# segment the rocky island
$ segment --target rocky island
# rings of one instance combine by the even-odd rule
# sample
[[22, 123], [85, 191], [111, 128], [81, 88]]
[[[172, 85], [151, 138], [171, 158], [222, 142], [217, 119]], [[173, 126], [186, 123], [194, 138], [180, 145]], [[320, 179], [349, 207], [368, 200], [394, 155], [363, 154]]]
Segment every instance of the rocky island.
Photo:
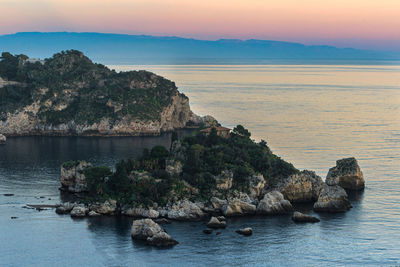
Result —
[[0, 64], [0, 134], [7, 136], [48, 135], [67, 136], [71, 135], [90, 136], [122, 136], [155, 135], [165, 132], [196, 125], [211, 125], [216, 122], [211, 116], [199, 117], [190, 110], [189, 99], [176, 88], [175, 83], [153, 73], [144, 71], [117, 72], [109, 69], [103, 65], [94, 63], [81, 52], [73, 50], [56, 54], [52, 57], [43, 61], [30, 59], [24, 55], [14, 55], [4, 52], [1, 57]]
[[[300, 171], [291, 164], [273, 154], [265, 141], [258, 142], [252, 141], [250, 132], [239, 124], [228, 136], [221, 136], [215, 128], [205, 131], [201, 131], [180, 140], [173, 140], [170, 150], [159, 145], [144, 151], [142, 156], [136, 159], [121, 160], [115, 167], [115, 172], [106, 166], [94, 166], [84, 161], [73, 161], [64, 163], [61, 168], [61, 190], [81, 196], [81, 200], [75, 203], [66, 202], [56, 209], [59, 214], [70, 213], [74, 217], [109, 215], [131, 216], [140, 219], [133, 222], [132, 237], [139, 240], [144, 240], [148, 245], [167, 246], [178, 244], [158, 223], [166, 223], [170, 220], [187, 221], [208, 220], [206, 234], [212, 233], [213, 229], [225, 228], [228, 222], [226, 218], [237, 216], [271, 216], [294, 213], [292, 219], [296, 222], [319, 222], [318, 218], [294, 211], [293, 203], [306, 202], [314, 203], [315, 212], [343, 212], [350, 209], [351, 205], [346, 192], [338, 183], [324, 182], [315, 172], [306, 170]], [[339, 182], [344, 179], [349, 182], [364, 181], [361, 171], [354, 173], [359, 167], [356, 159], [350, 158], [337, 161], [335, 176]], [[239, 234], [247, 236], [252, 234], [252, 228], [238, 229]], [[353, 190], [362, 190], [359, 186]], [[333, 176], [330, 170], [328, 177]]]

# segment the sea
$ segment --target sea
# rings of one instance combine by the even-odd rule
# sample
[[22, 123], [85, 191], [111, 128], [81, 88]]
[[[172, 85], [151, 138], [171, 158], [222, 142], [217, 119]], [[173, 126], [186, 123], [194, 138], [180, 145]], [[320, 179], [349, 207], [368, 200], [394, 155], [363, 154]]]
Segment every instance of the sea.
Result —
[[[228, 220], [227, 229], [220, 230], [221, 234], [204, 235], [205, 222], [175, 222], [165, 226], [168, 233], [180, 243], [174, 247], [166, 249], [156, 248], [132, 241], [130, 233], [133, 218], [115, 217], [73, 219], [67, 215], [57, 215], [53, 209], [37, 210], [27, 208], [26, 204], [56, 204], [64, 199], [59, 189], [60, 164], [65, 161], [84, 159], [96, 165], [113, 165], [119, 160], [138, 156], [143, 149], [158, 145], [170, 146], [170, 134], [154, 137], [9, 137], [6, 145], [0, 146], [0, 266], [400, 266], [400, 62], [388, 64], [357, 62], [349, 64], [339, 62], [331, 64], [200, 65], [112, 65], [108, 67], [118, 71], [149, 70], [174, 81], [181, 92], [189, 97], [192, 110], [199, 115], [212, 115], [224, 126], [232, 128], [239, 124], [249, 129], [255, 141], [265, 140], [274, 153], [301, 169], [313, 170], [324, 179], [330, 167], [335, 166], [336, 160], [347, 157], [356, 157], [366, 179], [366, 189], [362, 192], [348, 194], [353, 208], [346, 213], [332, 214], [315, 214], [311, 205], [295, 205], [296, 210], [319, 217], [321, 222], [313, 224], [295, 224], [288, 216], [236, 218]], [[234, 231], [243, 227], [252, 227], [254, 235], [247, 237], [239, 236]]]

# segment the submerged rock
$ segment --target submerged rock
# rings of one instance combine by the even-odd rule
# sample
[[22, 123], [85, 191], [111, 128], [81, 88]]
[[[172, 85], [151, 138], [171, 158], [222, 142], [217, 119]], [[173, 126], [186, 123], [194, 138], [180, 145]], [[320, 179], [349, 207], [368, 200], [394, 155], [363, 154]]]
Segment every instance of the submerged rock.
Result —
[[131, 234], [132, 238], [136, 240], [145, 240], [148, 245], [157, 246], [172, 246], [178, 244], [178, 242], [168, 235], [165, 230], [151, 219], [142, 219], [140, 220], [135, 220], [132, 225]]
[[208, 223], [207, 222], [207, 227], [216, 229], [221, 228], [226, 228], [226, 221], [221, 221], [215, 217], [212, 217]]
[[62, 189], [73, 193], [77, 193], [87, 191], [87, 183], [86, 178], [83, 172], [87, 168], [91, 166], [91, 164], [84, 161], [72, 161], [64, 163], [61, 167], [61, 174], [60, 178]]
[[317, 200], [320, 192], [324, 183], [323, 182], [322, 178], [317, 175], [312, 171], [305, 170], [299, 173], [291, 175], [285, 179], [278, 186], [278, 191], [280, 191], [286, 199], [293, 203], [294, 202], [308, 202]]
[[211, 229], [206, 229], [202, 231], [204, 232], [202, 233], [208, 234], [212, 234], [213, 230]]
[[295, 222], [309, 222], [316, 223], [314, 222], [319, 222], [321, 221], [317, 218], [313, 216], [301, 213], [296, 211], [296, 213], [295, 211], [292, 217], [292, 220]]
[[257, 214], [271, 215], [286, 214], [292, 211], [293, 209], [292, 205], [291, 204], [288, 200], [284, 199], [284, 197], [281, 192], [276, 191], [272, 191], [272, 192], [267, 193], [264, 197], [259, 203], [257, 207]]
[[243, 229], [236, 230], [236, 233], [246, 236], [248, 236], [252, 235], [252, 228], [248, 227], [247, 228], [243, 228]]
[[356, 159], [352, 157], [353, 158], [347, 158], [336, 161], [336, 166], [329, 169], [326, 179], [326, 183], [331, 186], [338, 185], [345, 189], [354, 190], [363, 190], [365, 186], [365, 181], [363, 177], [363, 174], [360, 168]]
[[346, 191], [341, 187], [337, 185], [331, 186], [325, 184], [322, 189], [319, 196], [318, 201], [314, 205], [313, 209], [317, 212], [329, 212], [333, 213], [338, 212], [344, 212], [350, 209], [351, 207]]
[[6, 144], [6, 136], [5, 136], [1, 134], [0, 135], [0, 145]]

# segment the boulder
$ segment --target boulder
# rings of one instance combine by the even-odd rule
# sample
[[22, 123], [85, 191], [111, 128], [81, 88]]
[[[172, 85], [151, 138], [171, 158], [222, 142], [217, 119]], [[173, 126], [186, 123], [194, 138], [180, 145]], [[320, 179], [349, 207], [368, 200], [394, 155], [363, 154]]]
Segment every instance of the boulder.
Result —
[[305, 170], [299, 173], [291, 175], [279, 183], [277, 191], [280, 191], [286, 199], [293, 203], [294, 202], [308, 202], [317, 200], [320, 192], [324, 183], [323, 182], [322, 178], [317, 175], [312, 171]]
[[331, 186], [338, 185], [345, 189], [352, 190], [363, 190], [365, 186], [365, 181], [363, 177], [363, 174], [360, 168], [356, 159], [352, 157], [353, 158], [347, 158], [336, 161], [336, 166], [329, 169], [326, 179], [326, 183]]
[[84, 161], [72, 161], [64, 163], [61, 167], [61, 174], [60, 178], [62, 189], [73, 193], [77, 193], [87, 191], [87, 183], [86, 178], [83, 172], [87, 168], [91, 166], [91, 164]]
[[116, 200], [109, 199], [102, 203], [96, 203], [89, 206], [90, 210], [103, 215], [114, 215], [117, 207], [117, 203]]
[[100, 216], [102, 215], [94, 211], [90, 211], [88, 214], [89, 217], [95, 217]]
[[226, 204], [222, 207], [222, 212], [225, 217], [251, 215], [255, 214], [256, 210], [256, 206], [247, 202], [245, 202], [239, 199], [236, 198], [231, 200]]
[[246, 236], [248, 236], [252, 235], [252, 228], [248, 227], [247, 228], [243, 228], [243, 229], [236, 230], [236, 233]]
[[293, 208], [290, 202], [284, 198], [283, 194], [277, 191], [274, 191], [267, 193], [264, 197], [259, 203], [257, 207], [257, 213], [260, 214], [271, 215], [286, 214], [292, 211], [294, 209]]
[[233, 184], [233, 172], [229, 170], [224, 170], [219, 175], [215, 177], [217, 190], [218, 189], [223, 190], [230, 190]]
[[148, 244], [154, 246], [170, 246], [178, 244], [178, 242], [168, 235], [165, 230], [151, 219], [142, 219], [140, 220], [135, 220], [133, 223], [131, 233], [132, 238], [136, 240], [144, 240]]
[[137, 217], [148, 218], [154, 219], [159, 217], [159, 212], [153, 209], [148, 209], [137, 207], [139, 208], [127, 208], [123, 209], [121, 213], [124, 215], [129, 216]]
[[5, 136], [1, 134], [0, 135], [0, 145], [6, 144], [6, 136]]
[[158, 233], [157, 233], [151, 237], [147, 238], [146, 243], [149, 245], [160, 247], [173, 246], [179, 243], [179, 242], [173, 239], [170, 235], [165, 232], [160, 232]]
[[74, 207], [71, 211], [70, 213], [71, 217], [85, 217], [88, 212], [88, 209], [86, 207], [82, 206], [74, 206]]
[[296, 211], [296, 213], [295, 211], [292, 217], [292, 220], [295, 222], [309, 222], [316, 223], [314, 222], [319, 222], [321, 221], [317, 218], [313, 216], [301, 213]]
[[198, 204], [191, 202], [190, 201], [185, 199], [173, 204], [170, 210], [168, 211], [167, 216], [168, 218], [173, 220], [188, 221], [195, 221], [200, 220], [206, 216], [206, 215]]
[[216, 197], [212, 197], [210, 200], [211, 203], [214, 209], [220, 211], [222, 210], [223, 206], [228, 204], [228, 201], [226, 200], [222, 200]]
[[60, 205], [56, 208], [56, 213], [59, 214], [65, 214], [70, 213], [73, 208], [74, 208], [75, 204], [75, 203], [66, 202]]
[[263, 190], [266, 183], [265, 179], [264, 179], [263, 175], [259, 174], [258, 175], [254, 175], [250, 177], [249, 182], [250, 188], [249, 186], [250, 193], [249, 197], [254, 200], [258, 199], [260, 196]]
[[216, 218], [217, 217], [212, 217], [208, 223], [207, 222], [207, 227], [216, 229], [221, 228], [226, 228], [226, 221], [221, 221]]
[[350, 209], [351, 207], [346, 191], [341, 187], [337, 185], [331, 186], [325, 184], [322, 189], [319, 196], [318, 201], [314, 205], [313, 209], [317, 212], [329, 212], [333, 213], [338, 212], [344, 212]]

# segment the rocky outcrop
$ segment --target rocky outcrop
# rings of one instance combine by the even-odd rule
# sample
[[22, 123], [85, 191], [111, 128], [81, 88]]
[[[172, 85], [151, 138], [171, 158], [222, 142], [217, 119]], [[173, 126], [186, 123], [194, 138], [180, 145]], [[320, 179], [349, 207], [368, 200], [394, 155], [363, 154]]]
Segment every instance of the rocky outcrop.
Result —
[[322, 188], [323, 184], [323, 180], [317, 175], [312, 171], [305, 170], [299, 173], [291, 175], [278, 184], [277, 190], [281, 192], [285, 198], [291, 202], [305, 202], [316, 201]]
[[159, 217], [159, 212], [153, 209], [137, 208], [123, 208], [121, 213], [124, 215], [129, 216], [147, 218], [154, 219]]
[[166, 167], [165, 169], [168, 174], [173, 177], [175, 176], [179, 176], [182, 172], [182, 167], [183, 167], [182, 163], [178, 160], [167, 160], [166, 163]]
[[95, 203], [90, 205], [89, 208], [92, 211], [99, 214], [104, 215], [114, 215], [116, 211], [117, 207], [117, 201], [110, 199], [102, 203]]
[[211, 217], [210, 221], [207, 223], [207, 227], [215, 229], [222, 228], [226, 228], [226, 221], [221, 221], [217, 218], [215, 217]]
[[248, 202], [246, 202], [237, 198], [236, 198], [229, 200], [221, 209], [221, 210], [224, 216], [229, 217], [237, 216], [254, 215], [256, 211], [256, 207], [255, 205]]
[[86, 168], [91, 166], [91, 164], [84, 161], [77, 161], [75, 162], [68, 162], [63, 164], [61, 168], [61, 173], [60, 180], [62, 185], [61, 189], [69, 192], [76, 193], [83, 192], [87, 191], [87, 183], [86, 178], [83, 172]]
[[179, 243], [166, 233], [166, 232], [162, 227], [150, 219], [143, 219], [141, 220], [135, 220], [132, 225], [131, 234], [132, 238], [136, 240], [145, 240], [148, 245], [157, 246], [173, 246]]
[[263, 175], [259, 174], [258, 175], [254, 175], [250, 177], [249, 182], [249, 188], [250, 192], [249, 197], [254, 200], [258, 199], [260, 196], [263, 190], [266, 183], [265, 179], [264, 179]]
[[332, 213], [339, 212], [344, 212], [350, 209], [351, 207], [346, 191], [341, 187], [337, 185], [330, 186], [325, 184], [322, 189], [319, 196], [318, 200], [313, 207], [314, 211], [319, 212], [328, 212]]
[[347, 158], [336, 161], [336, 166], [329, 169], [326, 179], [326, 183], [331, 186], [338, 185], [345, 189], [352, 190], [363, 190], [365, 186], [365, 181], [363, 177], [363, 174], [360, 168], [356, 159], [354, 158]]
[[195, 221], [200, 220], [206, 216], [206, 213], [204, 213], [201, 207], [196, 203], [191, 202], [187, 200], [182, 200], [178, 202], [174, 204], [173, 204], [170, 210], [168, 210], [167, 215], [168, 218], [173, 220], [188, 221]]
[[2, 145], [6, 143], [6, 136], [5, 136], [1, 134], [0, 135], [0, 145]]
[[321, 221], [317, 218], [313, 216], [301, 213], [296, 211], [296, 213], [295, 211], [292, 217], [292, 220], [295, 222], [303, 223], [307, 222], [316, 223], [314, 222], [319, 222]]
[[70, 213], [71, 217], [85, 217], [89, 211], [86, 207], [82, 206], [74, 206], [74, 207], [71, 211]]
[[249, 236], [253, 234], [251, 233], [253, 233], [252, 228], [248, 227], [247, 228], [239, 229], [235, 231], [237, 233], [245, 236]]
[[280, 192], [276, 191], [272, 191], [272, 192], [267, 193], [264, 197], [259, 203], [257, 207], [257, 214], [267, 215], [271, 215], [286, 214], [292, 211], [293, 209], [292, 205], [291, 204], [288, 200], [284, 199], [284, 197]]

